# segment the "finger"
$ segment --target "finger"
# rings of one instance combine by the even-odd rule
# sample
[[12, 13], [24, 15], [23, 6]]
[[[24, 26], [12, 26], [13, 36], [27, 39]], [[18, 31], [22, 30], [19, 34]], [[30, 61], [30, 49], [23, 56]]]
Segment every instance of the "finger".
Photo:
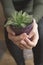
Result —
[[25, 49], [25, 48], [21, 43], [19, 46], [20, 49]]
[[34, 35], [33, 40], [34, 46], [36, 46], [36, 43], [37, 45], [39, 38], [39, 34], [37, 30], [37, 34]]
[[20, 49], [24, 49], [26, 48], [22, 45], [21, 45], [20, 41], [18, 42], [17, 40], [16, 44]]
[[29, 46], [34, 47], [35, 47], [38, 41], [39, 38], [38, 29], [36, 33], [33, 37], [33, 40], [31, 42], [27, 37], [25, 40]]
[[21, 40], [25, 38], [27, 37], [23, 35], [25, 35], [26, 34], [22, 35], [15, 36], [9, 33], [8, 32], [8, 37], [10, 40], [14, 40], [16, 42]]
[[35, 21], [35, 19], [33, 23], [33, 28], [30, 33], [29, 35], [29, 39], [30, 38], [36, 33], [38, 26]]
[[9, 33], [8, 32], [8, 37], [11, 41], [12, 40], [16, 42], [20, 40], [19, 36], [15, 36]]
[[27, 38], [25, 40], [28, 46], [33, 47], [34, 47], [34, 45], [33, 41], [32, 41]]
[[27, 38], [25, 37], [29, 37], [26, 33], [22, 33], [20, 36], [20, 38], [21, 40]]
[[15, 32], [12, 31], [9, 25], [6, 29], [7, 29], [7, 32], [13, 35], [15, 35]]
[[35, 19], [33, 17], [33, 26], [37, 28], [38, 28], [38, 24], [37, 24]]
[[30, 46], [26, 44], [26, 42], [22, 40], [21, 42], [21, 46], [22, 44], [25, 48], [26, 49], [32, 49], [32, 47], [30, 47]]
[[19, 41], [24, 39], [29, 36], [25, 33], [22, 34], [17, 36], [13, 36], [12, 38], [16, 41]]
[[30, 37], [27, 38], [32, 38], [34, 36], [35, 32], [33, 32], [33, 29], [28, 36]]
[[16, 42], [21, 40], [25, 37], [22, 35], [15, 36], [9, 33], [8, 32], [8, 37], [10, 40], [14, 40]]

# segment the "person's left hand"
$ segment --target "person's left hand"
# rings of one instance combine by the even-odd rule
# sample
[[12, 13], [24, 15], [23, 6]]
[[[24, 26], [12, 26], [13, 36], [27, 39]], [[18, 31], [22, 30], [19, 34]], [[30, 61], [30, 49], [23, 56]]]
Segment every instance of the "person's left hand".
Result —
[[[26, 49], [30, 49], [34, 47], [37, 45], [39, 39], [38, 26], [35, 19], [33, 19], [33, 28], [29, 35], [28, 35], [29, 37], [27, 37], [25, 39], [21, 41], [22, 44], [21, 47], [22, 47], [22, 49], [25, 47]], [[32, 40], [29, 39], [32, 38]], [[22, 45], [24, 45], [24, 47]]]

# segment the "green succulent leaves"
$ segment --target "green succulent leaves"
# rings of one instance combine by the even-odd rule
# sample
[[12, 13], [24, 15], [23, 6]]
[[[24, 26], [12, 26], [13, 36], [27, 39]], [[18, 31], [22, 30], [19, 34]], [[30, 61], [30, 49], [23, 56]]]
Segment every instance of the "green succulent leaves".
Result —
[[30, 15], [25, 12], [19, 11], [20, 12], [15, 11], [12, 15], [12, 17], [8, 18], [8, 20], [6, 24], [3, 26], [6, 27], [10, 25], [12, 25], [16, 27], [26, 27], [26, 26], [30, 24], [28, 23], [31, 23], [33, 18], [32, 15]]

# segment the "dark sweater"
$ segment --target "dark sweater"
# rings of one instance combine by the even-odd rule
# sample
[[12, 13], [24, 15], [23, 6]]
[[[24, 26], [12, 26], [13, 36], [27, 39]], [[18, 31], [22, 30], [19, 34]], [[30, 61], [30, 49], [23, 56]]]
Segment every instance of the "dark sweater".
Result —
[[[43, 0], [28, 0], [28, 1], [29, 1], [24, 9], [25, 11], [29, 13], [30, 12], [32, 12], [33, 17], [38, 21], [43, 15]], [[25, 4], [25, 1], [27, 1], [27, 0], [13, 0], [14, 1], [10, 0], [2, 0], [5, 11], [7, 17], [12, 15], [12, 13], [17, 9], [14, 8], [13, 1], [15, 2], [19, 2], [24, 1]], [[23, 4], [23, 3], [22, 2], [22, 4]]]

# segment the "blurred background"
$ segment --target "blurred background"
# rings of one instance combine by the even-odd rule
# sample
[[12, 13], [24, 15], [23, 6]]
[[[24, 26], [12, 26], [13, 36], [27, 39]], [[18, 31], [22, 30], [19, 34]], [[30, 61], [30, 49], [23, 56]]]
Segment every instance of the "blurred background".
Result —
[[[0, 65], [16, 65], [16, 62], [15, 61], [9, 52], [6, 46], [6, 44], [4, 34], [4, 25], [5, 19], [3, 9], [1, 2], [0, 3]], [[29, 52], [28, 51], [28, 56], [26, 56], [25, 61], [26, 65], [34, 65], [33, 60], [33, 55], [32, 50], [28, 50]]]

